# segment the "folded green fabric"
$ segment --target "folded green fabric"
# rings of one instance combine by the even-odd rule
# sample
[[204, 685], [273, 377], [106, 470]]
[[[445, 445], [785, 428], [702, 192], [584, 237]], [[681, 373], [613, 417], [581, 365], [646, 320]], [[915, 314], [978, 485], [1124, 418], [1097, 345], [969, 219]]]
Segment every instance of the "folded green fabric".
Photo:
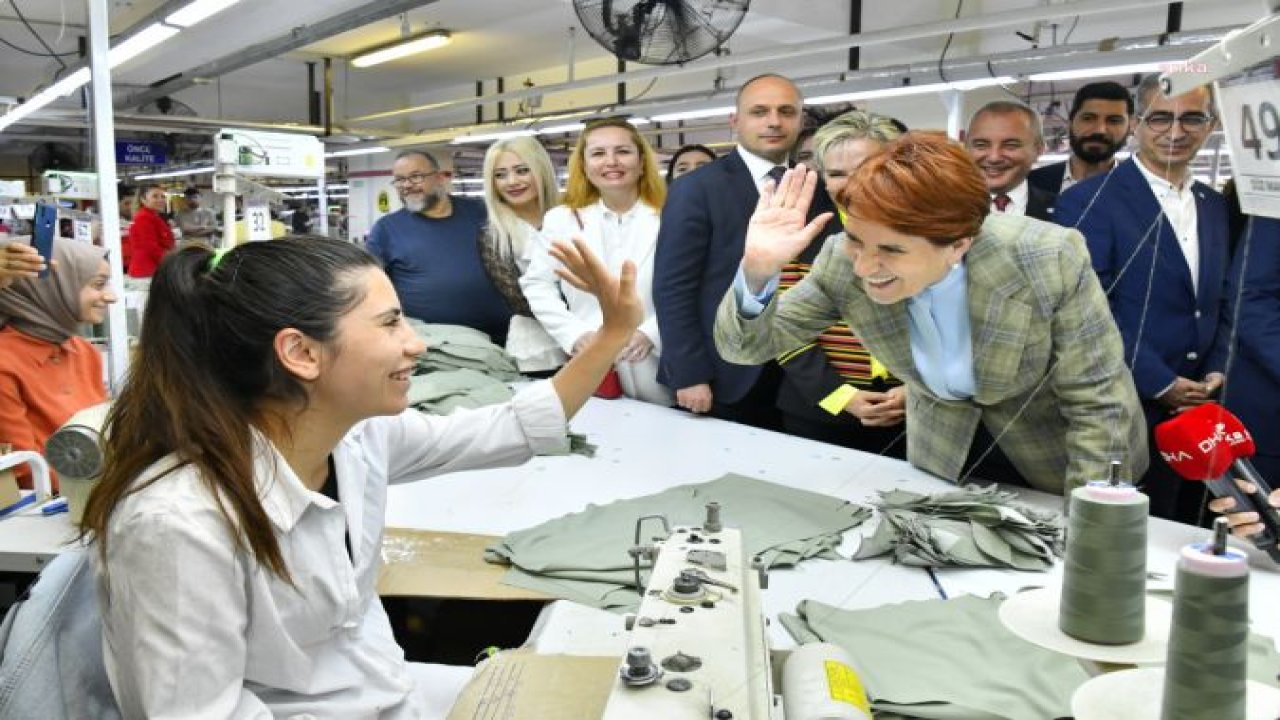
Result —
[[1063, 550], [1064, 526], [1062, 517], [1054, 512], [1037, 510], [1017, 503], [1015, 494], [992, 488], [971, 487], [929, 495], [901, 490], [881, 491], [878, 506], [881, 521], [873, 533], [864, 538], [854, 557], [858, 560], [892, 553], [895, 562], [906, 565], [932, 567], [942, 566], [995, 567], [1043, 571], [1050, 569]]
[[950, 600], [912, 601], [865, 610], [844, 610], [807, 599], [797, 607], [796, 615], [782, 614], [779, 620], [798, 642], [822, 641], [835, 643], [847, 651], [877, 713], [897, 713], [911, 718], [982, 720], [990, 719], [1041, 720], [1070, 716], [1070, 696], [1088, 677], [1081, 665], [1073, 658], [1037, 647], [1015, 636], [1002, 625], [997, 614], [1003, 596], [988, 598], [964, 596]]
[[[638, 604], [632, 560], [627, 550], [633, 546], [636, 519], [650, 515], [665, 515], [673, 526], [702, 524], [707, 502], [719, 502], [725, 525], [741, 528], [748, 555], [760, 557], [766, 567], [789, 567], [811, 557], [840, 558], [836, 551], [844, 531], [857, 526], [870, 516], [869, 509], [841, 499], [731, 474], [710, 482], [674, 487], [654, 495], [595, 506], [511, 534], [487, 550], [487, 560], [513, 565], [502, 582], [524, 588], [535, 589], [592, 606], [619, 611], [634, 609]], [[659, 523], [645, 524], [644, 541], [661, 532]], [[641, 571], [641, 583], [647, 581], [648, 571]]]
[[463, 326], [425, 323], [409, 318], [410, 327], [428, 344], [428, 351], [418, 358], [415, 374], [444, 370], [468, 369], [477, 371], [504, 382], [515, 381], [521, 377], [514, 360], [499, 346], [493, 343], [484, 332]]

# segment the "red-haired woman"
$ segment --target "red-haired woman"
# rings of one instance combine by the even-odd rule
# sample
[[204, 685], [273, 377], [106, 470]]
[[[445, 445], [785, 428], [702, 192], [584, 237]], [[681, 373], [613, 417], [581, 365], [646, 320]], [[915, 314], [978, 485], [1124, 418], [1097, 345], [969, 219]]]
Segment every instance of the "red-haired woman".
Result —
[[747, 234], [740, 282], [728, 292], [716, 319], [716, 339], [721, 354], [731, 362], [755, 363], [810, 341], [833, 321], [844, 318], [873, 354], [907, 386], [908, 462], [951, 481], [973, 477], [1023, 484], [1056, 493], [1107, 475], [1109, 461], [1120, 460], [1131, 477], [1142, 476], [1147, 458], [1144, 421], [1131, 376], [1124, 363], [1122, 343], [1079, 232], [1021, 217], [988, 215], [989, 196], [978, 170], [962, 147], [938, 133], [906, 133], [862, 165], [837, 198], [847, 214], [845, 235], [828, 241], [803, 281], [772, 303], [770, 285], [784, 264], [812, 239], [828, 219], [821, 216], [806, 226], [804, 217], [816, 185], [816, 176], [800, 167], [784, 176], [776, 191], [763, 193]]

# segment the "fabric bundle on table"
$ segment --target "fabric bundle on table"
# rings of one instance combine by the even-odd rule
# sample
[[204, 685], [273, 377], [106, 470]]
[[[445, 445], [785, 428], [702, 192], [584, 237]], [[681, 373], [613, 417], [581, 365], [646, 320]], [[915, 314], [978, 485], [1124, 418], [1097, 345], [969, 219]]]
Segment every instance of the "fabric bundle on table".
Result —
[[1051, 511], [1041, 511], [1016, 503], [1016, 495], [993, 487], [971, 487], [928, 495], [902, 490], [880, 491], [880, 523], [871, 535], [864, 537], [854, 558], [861, 559], [892, 553], [896, 563], [912, 566], [937, 567], [941, 566], [1004, 567], [1022, 570], [1046, 571], [1052, 567], [1056, 556], [1062, 553], [1064, 542], [1064, 524], [1061, 516]]
[[950, 600], [912, 601], [852, 612], [807, 599], [798, 606], [796, 615], [780, 614], [780, 621], [798, 643], [821, 641], [834, 643], [848, 652], [879, 719], [899, 716], [943, 720], [1042, 720], [1070, 716], [1070, 698], [1075, 689], [1089, 678], [1081, 665], [1071, 657], [1043, 649], [1022, 640], [1004, 627], [997, 614], [1003, 595], [986, 599], [968, 595]]
[[412, 319], [408, 319], [410, 326], [428, 344], [428, 351], [419, 357], [415, 374], [420, 374], [443, 370], [472, 369], [499, 381], [510, 382], [521, 378], [514, 361], [503, 348], [493, 343], [484, 332], [463, 326], [425, 323]]
[[[502, 581], [515, 586], [537, 590], [591, 606], [621, 612], [638, 607], [632, 560], [627, 551], [633, 546], [636, 520], [647, 515], [664, 515], [673, 526], [700, 526], [704, 519], [706, 503], [719, 502], [724, 525], [741, 529], [748, 558], [759, 556], [766, 567], [787, 567], [811, 557], [839, 558], [835, 551], [845, 530], [858, 526], [871, 515], [868, 509], [844, 500], [729, 473], [711, 482], [674, 487], [654, 495], [594, 506], [506, 536], [502, 542], [488, 549], [486, 560], [513, 565]], [[644, 543], [661, 534], [661, 524], [647, 521], [641, 538]], [[647, 582], [648, 572], [642, 568], [641, 582]]]

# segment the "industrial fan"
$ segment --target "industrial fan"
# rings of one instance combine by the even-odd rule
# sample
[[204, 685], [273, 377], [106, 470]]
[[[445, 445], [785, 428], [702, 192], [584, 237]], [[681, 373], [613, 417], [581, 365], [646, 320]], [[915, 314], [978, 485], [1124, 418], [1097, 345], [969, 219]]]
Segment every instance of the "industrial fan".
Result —
[[656, 65], [682, 64], [712, 52], [723, 44], [738, 27], [749, 8], [750, 0], [574, 0], [575, 10], [584, 28], [594, 39], [620, 59]]

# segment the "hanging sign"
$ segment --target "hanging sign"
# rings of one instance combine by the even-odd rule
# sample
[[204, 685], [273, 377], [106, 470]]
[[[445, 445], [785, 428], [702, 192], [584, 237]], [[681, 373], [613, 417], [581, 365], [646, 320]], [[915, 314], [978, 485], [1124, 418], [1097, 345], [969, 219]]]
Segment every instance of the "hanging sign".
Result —
[[271, 240], [271, 220], [269, 208], [266, 204], [250, 204], [245, 207], [245, 221], [247, 228], [247, 238], [249, 242]]
[[1225, 134], [1231, 147], [1231, 164], [1242, 211], [1247, 214], [1280, 218], [1280, 81], [1276, 61], [1264, 63], [1218, 83], [1219, 106]]
[[162, 143], [131, 140], [124, 140], [115, 142], [117, 164], [126, 165], [164, 165], [166, 161], [166, 149]]

